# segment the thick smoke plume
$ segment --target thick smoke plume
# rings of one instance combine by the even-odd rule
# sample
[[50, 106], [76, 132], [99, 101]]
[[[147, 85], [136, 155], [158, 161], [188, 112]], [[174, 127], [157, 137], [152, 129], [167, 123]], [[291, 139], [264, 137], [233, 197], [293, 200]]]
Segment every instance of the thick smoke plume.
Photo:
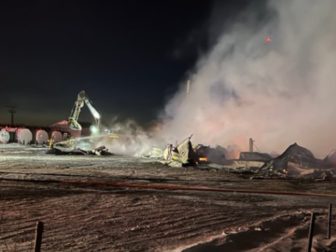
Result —
[[[335, 111], [336, 105], [336, 34], [335, 30], [336, 24], [336, 1], [332, 0], [275, 0], [267, 2], [267, 12], [261, 17], [257, 10], [253, 9], [242, 14], [242, 18], [224, 31], [212, 49], [199, 60], [194, 72], [190, 77], [191, 82], [190, 91], [187, 96], [185, 84], [166, 107], [161, 133], [170, 143], [194, 133], [193, 142], [206, 144], [237, 145], [242, 150], [247, 150], [248, 137], [253, 137], [261, 150], [281, 152], [291, 143], [296, 142], [311, 149], [318, 156], [326, 155], [330, 150], [336, 147], [335, 135], [336, 121]], [[268, 35], [273, 41], [266, 44], [264, 40]]]
[[114, 126], [108, 128], [113, 134], [107, 137], [106, 136], [101, 139], [96, 143], [96, 147], [101, 146], [105, 146], [113, 153], [120, 154], [141, 156], [148, 153], [152, 148], [157, 146], [162, 147], [163, 140], [159, 140], [156, 136], [155, 138], [141, 127], [133, 120], [128, 120], [124, 122], [118, 121], [116, 117], [111, 124]]

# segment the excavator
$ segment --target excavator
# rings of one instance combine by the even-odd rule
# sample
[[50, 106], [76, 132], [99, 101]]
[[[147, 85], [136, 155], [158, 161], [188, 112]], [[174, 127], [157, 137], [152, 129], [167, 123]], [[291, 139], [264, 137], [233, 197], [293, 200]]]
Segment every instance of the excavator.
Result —
[[70, 129], [76, 131], [80, 131], [82, 130], [82, 126], [78, 123], [78, 119], [82, 108], [85, 104], [88, 108], [96, 122], [96, 127], [99, 131], [100, 125], [100, 121], [101, 117], [97, 110], [93, 107], [86, 94], [84, 90], [83, 90], [78, 93], [77, 99], [75, 102], [74, 106], [68, 119], [68, 124]]
[[[96, 134], [100, 132], [100, 121], [101, 117], [97, 110], [93, 107], [88, 97], [84, 91], [80, 91], [77, 96], [77, 100], [75, 102], [72, 110], [68, 119], [68, 125], [70, 130], [76, 132], [81, 132], [82, 127], [78, 121], [79, 116], [82, 108], [85, 104], [91, 113], [94, 119], [96, 124], [91, 129], [92, 133]], [[78, 148], [78, 146], [84, 143], [88, 144], [92, 138], [91, 136], [87, 137], [75, 138], [73, 136], [69, 139], [53, 144], [52, 145], [52, 149], [57, 151], [64, 152], [71, 152]], [[76, 135], [78, 134], [73, 134]]]

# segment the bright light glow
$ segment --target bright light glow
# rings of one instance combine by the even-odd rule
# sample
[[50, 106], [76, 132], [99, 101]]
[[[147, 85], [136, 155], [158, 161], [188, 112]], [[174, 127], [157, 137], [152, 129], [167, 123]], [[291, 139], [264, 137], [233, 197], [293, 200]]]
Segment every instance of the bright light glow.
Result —
[[90, 111], [95, 119], [100, 119], [101, 116], [100, 115], [94, 107], [88, 102], [87, 101], [87, 105]]
[[92, 125], [91, 127], [90, 125], [90, 130], [91, 134], [93, 134], [94, 135], [99, 133], [99, 130], [96, 126]]
[[264, 39], [264, 43], [267, 44], [271, 43], [272, 42], [272, 38], [270, 36], [266, 36]]

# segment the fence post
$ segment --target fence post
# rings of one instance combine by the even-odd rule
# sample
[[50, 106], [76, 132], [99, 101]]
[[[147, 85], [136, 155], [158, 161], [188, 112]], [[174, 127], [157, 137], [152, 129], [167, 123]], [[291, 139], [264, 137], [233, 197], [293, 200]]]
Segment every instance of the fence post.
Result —
[[311, 252], [312, 242], [314, 231], [315, 214], [313, 211], [311, 214], [311, 217], [309, 229], [308, 241], [307, 252]]
[[330, 239], [331, 237], [331, 230], [332, 214], [332, 205], [330, 202], [329, 206], [328, 219], [328, 226], [327, 235], [327, 239]]
[[34, 252], [39, 252], [41, 251], [42, 237], [43, 230], [44, 226], [44, 223], [39, 221], [37, 221], [36, 224], [35, 235]]

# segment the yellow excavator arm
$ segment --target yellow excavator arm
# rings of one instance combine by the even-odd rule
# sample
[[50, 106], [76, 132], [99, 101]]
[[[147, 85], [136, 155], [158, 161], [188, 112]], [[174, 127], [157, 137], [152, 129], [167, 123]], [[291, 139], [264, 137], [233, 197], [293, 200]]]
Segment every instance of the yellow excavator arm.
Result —
[[86, 94], [85, 91], [80, 91], [78, 94], [77, 99], [75, 102], [74, 106], [68, 119], [68, 123], [69, 127], [71, 130], [80, 131], [82, 130], [82, 126], [79, 124], [78, 120], [82, 107], [83, 107], [85, 103], [86, 105], [90, 111], [96, 122], [96, 126], [99, 130], [100, 124], [100, 119], [101, 117], [97, 110], [93, 107]]

